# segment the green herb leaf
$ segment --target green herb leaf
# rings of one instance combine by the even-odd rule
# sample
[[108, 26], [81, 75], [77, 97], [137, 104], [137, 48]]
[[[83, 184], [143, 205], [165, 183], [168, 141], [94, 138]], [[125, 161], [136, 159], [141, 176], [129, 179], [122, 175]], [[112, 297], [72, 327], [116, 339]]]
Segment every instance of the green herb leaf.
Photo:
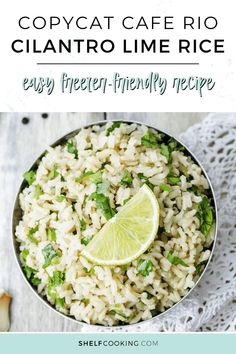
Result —
[[91, 241], [92, 237], [85, 237], [81, 239], [81, 244], [82, 244], [86, 246], [87, 246], [90, 241]]
[[97, 184], [96, 193], [101, 194], [105, 194], [107, 193], [110, 186], [110, 182], [108, 181], [104, 181], [102, 182]]
[[178, 145], [177, 141], [175, 139], [171, 138], [169, 141], [168, 145], [171, 151], [173, 151], [177, 149], [177, 145]]
[[65, 303], [65, 299], [63, 298], [56, 298], [55, 304], [56, 308], [64, 308]]
[[39, 242], [34, 236], [34, 235], [39, 229], [39, 225], [38, 223], [35, 227], [30, 229], [28, 236], [29, 240], [33, 243], [37, 245], [38, 245], [38, 241]]
[[53, 275], [49, 280], [48, 288], [47, 291], [49, 296], [55, 299], [56, 299], [58, 295], [56, 290], [55, 288], [60, 285], [64, 283], [65, 279], [65, 273], [64, 273], [60, 271], [55, 271], [54, 270]]
[[184, 151], [186, 150], [185, 147], [178, 143], [174, 138], [170, 138], [168, 144], [169, 148], [171, 152], [174, 151]]
[[166, 184], [160, 184], [159, 186], [160, 190], [170, 192], [171, 191], [171, 187]]
[[181, 180], [179, 176], [176, 176], [169, 174], [167, 177], [168, 182], [173, 185], [175, 185], [180, 182], [181, 182]]
[[56, 290], [54, 286], [49, 282], [49, 284], [47, 288], [47, 294], [51, 297], [55, 299], [56, 299], [58, 295]]
[[37, 271], [34, 269], [28, 266], [25, 266], [24, 269], [25, 274], [28, 280], [30, 279], [32, 275], [34, 275]]
[[203, 235], [207, 236], [213, 224], [214, 219], [213, 218], [213, 212], [210, 202], [206, 196], [204, 196], [206, 195], [202, 196], [202, 200], [199, 204], [198, 207], [198, 211], [196, 215], [199, 218], [200, 222], [200, 231], [201, 231]]
[[79, 183], [84, 179], [93, 174], [95, 174], [91, 171], [86, 171], [88, 172], [83, 173], [81, 176], [76, 178], [75, 181], [77, 183]]
[[129, 171], [126, 170], [123, 175], [121, 181], [121, 185], [126, 186], [127, 186], [127, 187], [132, 185], [133, 179]]
[[45, 262], [43, 266], [43, 268], [45, 268], [52, 264], [52, 262], [54, 259], [59, 257], [59, 253], [55, 250], [51, 244], [49, 244], [42, 249], [42, 253], [44, 257]]
[[34, 286], [40, 285], [39, 284], [41, 283], [41, 279], [40, 279], [36, 277], [32, 277], [30, 281]]
[[81, 219], [80, 222], [80, 228], [82, 231], [86, 230], [87, 225], [84, 219]]
[[74, 182], [79, 183], [85, 179], [89, 181], [91, 183], [96, 183], [94, 184], [101, 183], [102, 181], [102, 175], [101, 171], [99, 171], [95, 172], [95, 173], [91, 171], [88, 171], [84, 173], [79, 177], [74, 180], [76, 181]]
[[34, 197], [38, 200], [40, 196], [40, 194], [41, 196], [43, 192], [41, 187], [38, 183], [35, 187]]
[[53, 228], [48, 228], [46, 232], [47, 233], [47, 237], [49, 241], [53, 241], [56, 242], [56, 230]]
[[185, 267], [189, 267], [190, 266], [181, 259], [173, 254], [174, 253], [171, 249], [171, 252], [170, 250], [167, 256], [168, 261], [172, 264], [174, 265], [178, 265], [179, 264]]
[[91, 267], [90, 270], [88, 268], [84, 267], [83, 270], [87, 273], [91, 275], [95, 275], [95, 272], [94, 267]]
[[65, 279], [65, 273], [64, 273], [60, 271], [54, 271], [53, 274], [53, 276], [50, 280], [50, 285], [55, 287], [60, 285], [64, 283]]
[[139, 274], [143, 276], [145, 276], [149, 275], [149, 274], [153, 269], [153, 264], [151, 260], [146, 260], [140, 259], [138, 262], [138, 264], [137, 269]]
[[193, 193], [198, 196], [202, 195], [201, 194], [201, 193], [198, 187], [194, 185], [192, 185], [189, 189], [188, 187], [188, 191]]
[[195, 273], [198, 275], [200, 275], [202, 272], [206, 263], [207, 263], [207, 261], [203, 261], [199, 263], [194, 267], [196, 268]]
[[137, 175], [140, 180], [144, 183], [152, 190], [154, 189], [154, 185], [150, 182], [149, 181], [148, 177], [147, 177], [142, 173], [138, 173]]
[[122, 311], [116, 309], [112, 309], [110, 312], [111, 315], [118, 315], [122, 317], [127, 320], [131, 319], [130, 318], [130, 316], [126, 316]]
[[62, 194], [58, 196], [57, 196], [56, 200], [57, 202], [61, 202], [66, 199], [66, 196]]
[[39, 285], [41, 283], [41, 279], [40, 279], [36, 277], [35, 276], [35, 275], [37, 272], [38, 271], [30, 267], [26, 266], [23, 269], [25, 274], [27, 278], [30, 282], [32, 284], [35, 286]]
[[54, 164], [53, 168], [49, 174], [48, 178], [50, 179], [48, 180], [51, 180], [57, 177], [59, 174], [57, 170], [58, 166], [58, 164]]
[[130, 265], [130, 262], [129, 264], [121, 265], [120, 268], [122, 275], [125, 275]]
[[141, 144], [145, 146], [145, 147], [152, 148], [157, 148], [159, 145], [158, 141], [158, 137], [157, 134], [154, 133], [150, 131], [148, 131], [141, 139]]
[[161, 153], [162, 155], [166, 157], [168, 163], [169, 161], [170, 163], [171, 158], [171, 154], [169, 150], [169, 147], [163, 143], [162, 143], [160, 147]]
[[112, 122], [114, 123], [110, 126], [112, 127], [109, 127], [106, 131], [106, 136], [109, 136], [111, 132], [112, 133], [116, 128], [119, 128], [121, 124], [121, 122], [115, 121], [117, 122]]
[[99, 194], [95, 192], [96, 193], [92, 193], [90, 197], [91, 200], [95, 200], [97, 208], [102, 209], [103, 212], [106, 219], [108, 220], [112, 218], [115, 214], [115, 211], [111, 208], [109, 198], [107, 197], [103, 194]]
[[67, 147], [67, 151], [72, 154], [74, 154], [74, 156], [77, 160], [78, 158], [78, 150], [72, 141], [70, 142], [68, 142], [66, 146]]
[[123, 205], [124, 205], [132, 198], [130, 197], [128, 198], [123, 201]]
[[35, 171], [27, 171], [29, 172], [25, 172], [23, 175], [24, 178], [27, 182], [29, 186], [33, 184], [36, 179], [36, 175]]
[[90, 183], [95, 183], [93, 184], [101, 183], [102, 181], [102, 175], [101, 171], [97, 171], [97, 172], [92, 174], [87, 177]]
[[136, 305], [137, 309], [140, 310], [144, 310], [146, 307], [146, 305], [140, 300]]
[[21, 256], [23, 264], [26, 264], [26, 259], [29, 254], [29, 250], [28, 249], [24, 249], [21, 253]]
[[148, 176], [147, 178], [143, 173], [138, 173], [137, 175], [139, 179], [144, 180], [148, 180]]

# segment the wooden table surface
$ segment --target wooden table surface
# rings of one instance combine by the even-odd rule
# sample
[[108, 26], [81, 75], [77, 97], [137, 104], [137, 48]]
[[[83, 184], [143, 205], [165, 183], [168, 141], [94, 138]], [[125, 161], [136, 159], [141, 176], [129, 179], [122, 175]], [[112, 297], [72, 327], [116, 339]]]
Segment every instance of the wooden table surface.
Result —
[[[80, 325], [72, 321], [65, 319], [45, 306], [33, 293], [24, 281], [15, 261], [11, 241], [11, 217], [15, 196], [22, 180], [22, 175], [29, 167], [32, 163], [45, 149], [48, 145], [67, 133], [85, 124], [107, 119], [130, 120], [134, 120], [147, 123], [164, 130], [172, 134], [177, 137], [181, 132], [186, 130], [190, 126], [201, 121], [208, 113], [93, 113], [51, 113], [47, 115], [38, 113], [0, 113], [0, 184], [1, 188], [0, 207], [0, 288], [7, 290], [13, 297], [11, 308], [11, 331], [18, 332], [49, 332], [60, 331], [65, 332], [69, 331], [74, 332], [80, 331]], [[28, 124], [23, 124], [22, 118], [29, 118]]]

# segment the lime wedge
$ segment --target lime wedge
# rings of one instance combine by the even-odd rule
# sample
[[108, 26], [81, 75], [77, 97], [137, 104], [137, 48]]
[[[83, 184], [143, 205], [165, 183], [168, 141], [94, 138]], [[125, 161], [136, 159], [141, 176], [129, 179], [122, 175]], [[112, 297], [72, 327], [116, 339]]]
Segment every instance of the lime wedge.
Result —
[[155, 195], [147, 185], [143, 185], [140, 189], [137, 194], [132, 197], [113, 218], [110, 219], [92, 240], [84, 249], [81, 254], [93, 263], [100, 265], [120, 265], [128, 263], [135, 259], [145, 252], [150, 245], [154, 240], [158, 230], [159, 222], [159, 206]]

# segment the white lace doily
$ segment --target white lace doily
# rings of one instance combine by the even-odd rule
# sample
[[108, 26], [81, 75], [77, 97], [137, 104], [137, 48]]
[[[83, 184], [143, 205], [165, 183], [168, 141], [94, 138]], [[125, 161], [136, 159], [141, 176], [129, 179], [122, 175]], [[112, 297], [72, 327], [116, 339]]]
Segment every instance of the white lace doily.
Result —
[[[132, 326], [127, 326], [122, 329], [116, 328], [109, 331], [129, 331], [142, 332], [149, 331], [153, 332], [166, 331], [236, 331], [236, 114], [222, 113], [210, 114], [203, 122], [188, 129], [180, 138], [195, 154], [202, 163], [209, 175], [215, 192], [218, 209], [219, 223], [217, 241], [213, 257], [206, 272], [200, 282], [187, 298], [171, 310], [161, 316], [146, 323], [142, 323]], [[83, 333], [93, 329], [85, 324], [82, 328]], [[108, 331], [98, 326], [95, 331]]]

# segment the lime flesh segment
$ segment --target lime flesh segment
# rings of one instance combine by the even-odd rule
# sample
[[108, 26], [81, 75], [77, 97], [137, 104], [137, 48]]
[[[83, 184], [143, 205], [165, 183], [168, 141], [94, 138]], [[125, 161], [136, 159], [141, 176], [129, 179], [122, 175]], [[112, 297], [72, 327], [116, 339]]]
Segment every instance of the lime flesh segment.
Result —
[[140, 188], [137, 194], [132, 197], [113, 218], [108, 221], [104, 226], [85, 248], [81, 254], [93, 263], [100, 265], [118, 265], [127, 264], [138, 257], [147, 250], [147, 249], [154, 240], [158, 230], [159, 220], [159, 206], [156, 198], [154, 194], [148, 186], [144, 185]]

